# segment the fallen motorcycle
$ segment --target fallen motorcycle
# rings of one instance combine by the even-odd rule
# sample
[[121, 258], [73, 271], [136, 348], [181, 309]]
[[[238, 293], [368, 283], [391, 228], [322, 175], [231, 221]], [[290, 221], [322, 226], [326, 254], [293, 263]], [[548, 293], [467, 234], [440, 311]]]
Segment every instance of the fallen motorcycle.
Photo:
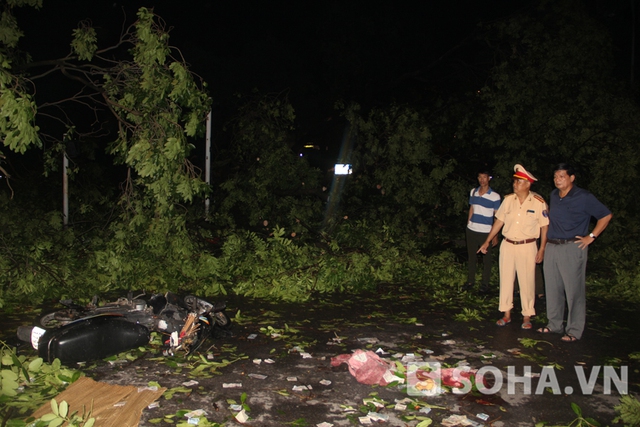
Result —
[[225, 311], [226, 305], [223, 301], [213, 304], [192, 295], [181, 298], [171, 292], [164, 294], [154, 294], [146, 301], [142, 294], [134, 298], [131, 292], [126, 298], [120, 298], [114, 302], [99, 306], [95, 296], [93, 301], [85, 306], [81, 306], [68, 299], [60, 302], [66, 308], [45, 315], [38, 319], [36, 326], [20, 326], [17, 332], [18, 338], [31, 344], [37, 350], [40, 357], [49, 362], [57, 358], [66, 364], [100, 359], [150, 343], [151, 331], [156, 331], [164, 335], [167, 354], [173, 355], [180, 351], [188, 355], [196, 351], [209, 336], [230, 335], [231, 321]]

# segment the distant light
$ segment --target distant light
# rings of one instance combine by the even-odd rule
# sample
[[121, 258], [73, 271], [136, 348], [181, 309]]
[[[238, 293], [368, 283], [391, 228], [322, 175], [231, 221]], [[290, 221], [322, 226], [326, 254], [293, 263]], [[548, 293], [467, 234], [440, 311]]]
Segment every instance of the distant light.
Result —
[[350, 164], [335, 164], [334, 170], [335, 175], [347, 175], [352, 174], [352, 165]]
[[304, 148], [311, 149], [311, 148], [315, 148], [315, 145], [311, 144], [308, 144], [304, 145]]

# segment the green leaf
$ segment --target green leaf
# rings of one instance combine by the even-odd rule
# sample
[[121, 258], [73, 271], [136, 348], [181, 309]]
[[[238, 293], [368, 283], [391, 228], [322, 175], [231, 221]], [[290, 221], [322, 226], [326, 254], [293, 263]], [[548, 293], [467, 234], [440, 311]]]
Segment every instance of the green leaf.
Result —
[[59, 405], [58, 410], [59, 412], [59, 416], [63, 418], [66, 418], [68, 414], [68, 408], [69, 410], [68, 404], [67, 402], [63, 400]]

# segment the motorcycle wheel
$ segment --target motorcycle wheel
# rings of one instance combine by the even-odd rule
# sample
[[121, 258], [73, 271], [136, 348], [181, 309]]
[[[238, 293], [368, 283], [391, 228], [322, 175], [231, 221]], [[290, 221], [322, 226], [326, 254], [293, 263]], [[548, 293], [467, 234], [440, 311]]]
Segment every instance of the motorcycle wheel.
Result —
[[72, 309], [63, 310], [46, 314], [41, 317], [37, 320], [38, 325], [46, 329], [49, 329], [58, 327], [63, 326], [78, 318], [79, 314], [76, 310]]
[[213, 317], [216, 324], [218, 326], [224, 329], [228, 329], [231, 325], [231, 321], [229, 317], [228, 317], [226, 313], [221, 311], [222, 312], [219, 312], [213, 313]]

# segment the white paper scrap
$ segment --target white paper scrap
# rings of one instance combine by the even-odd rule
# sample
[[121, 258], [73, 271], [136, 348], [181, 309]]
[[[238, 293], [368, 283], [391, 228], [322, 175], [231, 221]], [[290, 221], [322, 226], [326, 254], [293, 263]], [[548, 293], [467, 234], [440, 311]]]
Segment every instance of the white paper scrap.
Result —
[[247, 376], [257, 379], [262, 380], [263, 380], [267, 378], [267, 376], [266, 375], [251, 373]]
[[192, 380], [184, 382], [181, 384], [186, 387], [191, 387], [199, 384], [198, 381]]
[[242, 386], [242, 384], [240, 383], [223, 383], [223, 388], [241, 388]]
[[329, 380], [324, 379], [318, 382], [322, 385], [323, 385], [327, 386], [331, 384], [332, 382]]
[[184, 415], [185, 417], [190, 418], [205, 416], [207, 415], [206, 411], [202, 409], [198, 409], [189, 412]]
[[244, 409], [238, 413], [235, 417], [237, 421], [241, 423], [245, 423], [249, 418]]

